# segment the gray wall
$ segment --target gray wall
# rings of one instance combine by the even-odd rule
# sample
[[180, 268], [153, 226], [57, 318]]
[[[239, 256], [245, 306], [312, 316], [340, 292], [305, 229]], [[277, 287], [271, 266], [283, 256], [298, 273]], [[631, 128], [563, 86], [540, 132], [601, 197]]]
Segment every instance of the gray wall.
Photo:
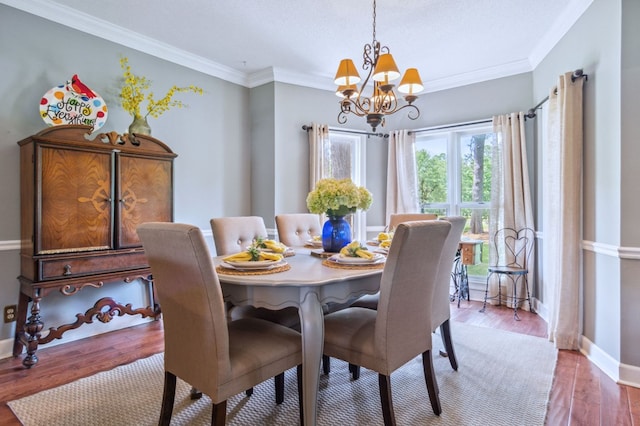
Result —
[[640, 18], [640, 3], [634, 0], [596, 0], [536, 69], [533, 74], [534, 97], [541, 100], [557, 82], [557, 75], [582, 67], [589, 77], [584, 86], [584, 202], [583, 225], [584, 250], [583, 291], [583, 335], [615, 361], [631, 366], [640, 366], [640, 330], [637, 326], [640, 321], [640, 287], [638, 279], [640, 275], [640, 230], [636, 225], [640, 212], [640, 200], [637, 195], [637, 183], [640, 179], [640, 170], [637, 166], [640, 150], [637, 139], [640, 129], [638, 118], [640, 113], [640, 30], [637, 23]]

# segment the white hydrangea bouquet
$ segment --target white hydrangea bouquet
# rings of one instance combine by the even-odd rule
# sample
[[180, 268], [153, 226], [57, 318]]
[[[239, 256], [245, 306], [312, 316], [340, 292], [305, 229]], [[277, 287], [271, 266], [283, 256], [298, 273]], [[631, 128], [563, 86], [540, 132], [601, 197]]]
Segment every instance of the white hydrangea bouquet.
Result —
[[344, 179], [326, 178], [318, 181], [314, 190], [309, 193], [306, 200], [309, 212], [318, 214], [325, 213], [328, 217], [344, 216], [348, 214], [353, 213], [358, 209], [367, 210], [372, 203], [372, 194], [364, 187], [355, 185], [351, 179]]

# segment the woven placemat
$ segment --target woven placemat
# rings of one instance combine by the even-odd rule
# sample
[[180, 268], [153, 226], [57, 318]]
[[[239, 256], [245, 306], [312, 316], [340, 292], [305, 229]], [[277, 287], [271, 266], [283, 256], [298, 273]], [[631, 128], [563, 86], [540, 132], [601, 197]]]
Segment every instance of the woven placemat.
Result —
[[232, 269], [227, 268], [220, 266], [220, 265], [216, 267], [216, 271], [220, 274], [233, 275], [259, 275], [272, 274], [287, 271], [292, 267], [288, 264], [284, 264], [284, 265], [270, 269], [262, 269], [247, 271], [243, 271]]
[[322, 265], [338, 269], [383, 269], [385, 264], [384, 262], [373, 264], [341, 264], [327, 259], [322, 261]]

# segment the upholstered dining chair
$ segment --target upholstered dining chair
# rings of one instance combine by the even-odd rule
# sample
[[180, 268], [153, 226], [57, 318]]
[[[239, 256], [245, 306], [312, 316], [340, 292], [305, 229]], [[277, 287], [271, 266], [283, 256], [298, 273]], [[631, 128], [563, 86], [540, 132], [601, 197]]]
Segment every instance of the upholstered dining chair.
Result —
[[[502, 278], [508, 278], [512, 285], [512, 295], [510, 299], [512, 300], [514, 312], [514, 319], [519, 321], [520, 319], [517, 312], [519, 303], [526, 300], [529, 304], [530, 312], [535, 312], [532, 307], [528, 283], [528, 275], [529, 271], [528, 266], [529, 260], [534, 248], [535, 238], [535, 231], [530, 228], [522, 228], [518, 230], [506, 227], [496, 231], [492, 240], [495, 250], [496, 256], [496, 260], [493, 265], [489, 265], [483, 306], [480, 312], [485, 312], [488, 298], [497, 298], [498, 302], [502, 303], [501, 287], [502, 289]], [[494, 276], [498, 276], [498, 296], [488, 297], [490, 279]], [[521, 281], [527, 296], [518, 298], [517, 293], [518, 283]]]
[[390, 215], [389, 222], [387, 228], [389, 230], [395, 230], [400, 223], [411, 221], [428, 220], [433, 220], [437, 219], [437, 214], [419, 213], [397, 213]]
[[379, 391], [385, 425], [396, 425], [392, 402], [390, 375], [417, 355], [422, 355], [424, 376], [432, 408], [436, 416], [441, 413], [437, 382], [432, 364], [431, 309], [440, 261], [446, 239], [452, 229], [448, 221], [418, 221], [400, 224], [396, 230], [382, 274], [380, 286], [380, 296], [377, 310], [358, 307], [350, 307], [324, 316], [324, 354], [377, 372], [379, 377]]
[[[444, 347], [452, 368], [457, 371], [458, 365], [451, 335], [450, 321], [450, 301], [451, 271], [456, 252], [466, 223], [466, 218], [459, 216], [452, 216], [450, 217], [442, 217], [438, 219], [451, 223], [451, 230], [443, 246], [443, 253], [440, 260], [434, 293], [433, 302], [431, 306], [431, 316], [432, 332], [439, 328]], [[373, 309], [377, 309], [379, 295], [379, 294], [363, 296], [354, 302], [351, 306]], [[350, 370], [354, 379], [359, 378], [359, 366], [351, 365]]]
[[258, 216], [239, 216], [237, 217], [226, 217], [214, 218], [210, 220], [211, 227], [214, 238], [214, 243], [217, 255], [227, 255], [239, 252], [244, 250], [257, 238], [268, 238], [268, 234], [266, 228], [263, 218]]
[[[258, 216], [238, 216], [236, 217], [223, 217], [210, 219], [210, 223], [217, 255], [221, 256], [230, 255], [245, 250], [256, 238], [267, 238], [268, 234], [263, 218]], [[294, 307], [289, 307], [278, 310], [271, 310], [264, 308], [257, 308], [253, 306], [234, 306], [228, 303], [227, 307], [228, 319], [232, 321], [245, 318], [258, 318], [279, 324], [300, 331], [300, 323], [298, 309]], [[283, 402], [284, 394], [284, 375], [277, 375], [274, 382], [277, 403]], [[252, 393], [253, 389], [248, 389], [246, 393], [249, 397]]]
[[[280, 241], [290, 247], [299, 247], [303, 246], [315, 235], [321, 235], [322, 230], [319, 215], [310, 213], [293, 213], [291, 214], [281, 214], [275, 216], [276, 225]], [[333, 312], [348, 306], [349, 303], [330, 303], [322, 307], [325, 314]], [[323, 372], [328, 375], [330, 371], [330, 360], [328, 356], [323, 356], [322, 361]]]
[[170, 425], [176, 389], [176, 377], [180, 378], [210, 397], [213, 403], [212, 425], [224, 425], [226, 418], [226, 401], [230, 397], [297, 366], [300, 408], [302, 407], [301, 386], [301, 335], [290, 328], [256, 318], [250, 318], [228, 322], [225, 315], [223, 295], [210, 253], [199, 228], [186, 224], [150, 222], [140, 225], [137, 230], [150, 266], [162, 311], [165, 345], [164, 360], [165, 370], [163, 398], [159, 425]]
[[275, 216], [275, 221], [279, 239], [282, 243], [290, 247], [300, 247], [305, 245], [314, 235], [321, 235], [322, 231], [322, 227], [320, 223], [319, 215], [310, 213], [292, 213], [288, 214], [280, 214]]
[[[210, 223], [217, 254], [221, 256], [233, 254], [245, 250], [257, 237], [266, 238], [268, 235], [263, 217], [253, 216], [230, 217], [212, 218]], [[293, 328], [299, 331], [300, 327], [298, 309], [294, 307], [289, 307], [278, 310], [272, 310], [250, 306], [229, 306], [228, 310], [229, 318], [233, 320], [241, 318], [252, 317], [260, 318]]]

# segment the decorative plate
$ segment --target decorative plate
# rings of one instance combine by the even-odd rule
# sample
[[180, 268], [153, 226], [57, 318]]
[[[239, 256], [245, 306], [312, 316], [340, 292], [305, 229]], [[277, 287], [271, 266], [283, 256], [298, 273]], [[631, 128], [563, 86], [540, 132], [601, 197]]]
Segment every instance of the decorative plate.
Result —
[[283, 260], [273, 260], [251, 261], [236, 261], [231, 260], [223, 262], [223, 266], [225, 266], [224, 264], [230, 265], [234, 268], [249, 269], [262, 269], [271, 267], [275, 265], [279, 265], [278, 266], [284, 262]]
[[40, 115], [47, 125], [52, 126], [69, 124], [93, 126], [93, 132], [102, 127], [106, 121], [107, 117], [107, 107], [102, 97], [83, 84], [75, 74], [70, 81], [52, 88], [44, 94], [40, 102]]
[[315, 247], [322, 247], [322, 242], [323, 241], [319, 240], [310, 239], [306, 241], [307, 245], [309, 245]]
[[359, 257], [344, 256], [340, 254], [332, 256], [331, 259], [338, 263], [345, 264], [352, 264], [356, 265], [369, 264], [374, 264], [385, 260], [385, 256], [381, 254], [375, 253], [372, 259], [361, 258]]

